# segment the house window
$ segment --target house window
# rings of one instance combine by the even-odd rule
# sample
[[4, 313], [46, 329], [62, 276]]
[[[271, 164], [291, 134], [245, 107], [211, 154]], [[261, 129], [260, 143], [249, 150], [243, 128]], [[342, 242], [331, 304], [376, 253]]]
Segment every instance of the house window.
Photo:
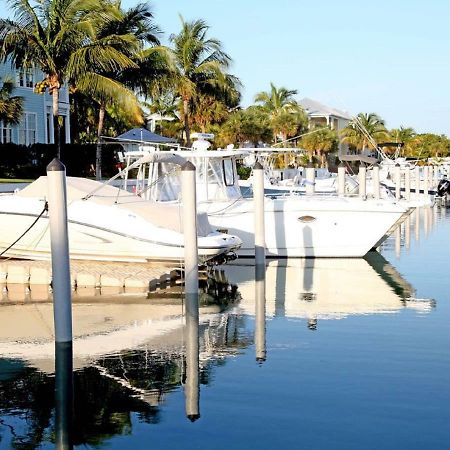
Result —
[[19, 144], [24, 145], [31, 145], [36, 143], [36, 139], [37, 117], [36, 113], [30, 113], [26, 112], [24, 115], [22, 120], [19, 126]]
[[3, 122], [0, 122], [0, 142], [3, 143], [8, 143], [12, 142], [12, 129], [10, 125], [4, 125]]
[[18, 68], [17, 78], [18, 86], [23, 87], [30, 88], [34, 88], [34, 76], [33, 69], [28, 69], [20, 68], [19, 70]]

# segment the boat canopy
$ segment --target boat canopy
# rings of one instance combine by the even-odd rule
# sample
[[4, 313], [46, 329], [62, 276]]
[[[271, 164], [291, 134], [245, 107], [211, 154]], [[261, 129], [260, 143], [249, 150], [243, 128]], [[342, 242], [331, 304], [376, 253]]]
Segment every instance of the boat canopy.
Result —
[[344, 155], [339, 155], [339, 159], [342, 161], [358, 161], [363, 162], [369, 164], [375, 164], [378, 162], [377, 158], [372, 157], [365, 155], [352, 155], [346, 154]]
[[[67, 199], [69, 203], [83, 200], [103, 205], [125, 209], [130, 212], [142, 217], [157, 226], [179, 232], [183, 232], [181, 209], [182, 205], [163, 204], [149, 201], [125, 190], [93, 180], [74, 177], [66, 177], [66, 185]], [[48, 185], [46, 176], [41, 176], [31, 184], [15, 194], [21, 197], [48, 198]], [[211, 231], [211, 227], [209, 223], [207, 214], [198, 212], [197, 217], [198, 236], [207, 236]]]

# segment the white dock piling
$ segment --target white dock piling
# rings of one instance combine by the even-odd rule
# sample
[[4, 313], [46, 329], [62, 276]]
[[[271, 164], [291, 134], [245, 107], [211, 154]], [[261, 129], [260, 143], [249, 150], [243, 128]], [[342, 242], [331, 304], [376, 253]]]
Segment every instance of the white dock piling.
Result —
[[308, 163], [307, 167], [306, 168], [306, 194], [309, 195], [314, 195], [315, 191], [315, 169], [312, 163]]
[[428, 166], [424, 166], [423, 171], [424, 187], [423, 185], [424, 196], [427, 200], [428, 199], [429, 191], [429, 168]]
[[253, 169], [254, 183], [254, 197], [255, 219], [255, 264], [265, 264], [265, 232], [264, 191], [264, 173], [263, 166], [257, 161]]
[[375, 199], [380, 199], [380, 182], [379, 169], [379, 165], [375, 164], [372, 169], [372, 176], [373, 190], [373, 194]]
[[266, 312], [265, 305], [265, 273], [266, 269], [264, 265], [256, 265], [255, 268], [255, 346], [256, 360], [259, 364], [266, 360], [266, 331], [265, 316]]
[[415, 181], [414, 179], [415, 197], [417, 201], [420, 197], [420, 167], [418, 166], [416, 166], [414, 170], [414, 174]]
[[70, 270], [67, 215], [66, 176], [65, 166], [56, 157], [47, 167], [48, 197], [48, 207], [50, 235], [51, 241], [52, 274], [55, 338], [56, 343], [72, 342], [72, 316]]
[[198, 283], [198, 251], [197, 236], [196, 179], [195, 166], [189, 161], [182, 165], [182, 181], [183, 221], [184, 240], [185, 272], [185, 299], [186, 325], [185, 329], [186, 335], [186, 352], [187, 356], [186, 367], [186, 382], [185, 386], [186, 404], [186, 415], [192, 421], [196, 420], [200, 417], [199, 412], [199, 343], [198, 338], [199, 316]]
[[406, 167], [405, 172], [405, 199], [408, 201], [410, 201], [411, 197], [411, 175], [409, 167]]
[[197, 231], [197, 217], [196, 194], [196, 170], [194, 165], [188, 160], [181, 168], [181, 176], [183, 221], [184, 245], [184, 255], [185, 261], [184, 265], [185, 271], [185, 290], [186, 294], [198, 293], [198, 254]]
[[361, 164], [359, 167], [358, 179], [359, 185], [359, 197], [363, 199], [367, 198], [366, 197], [366, 177], [367, 171], [365, 165]]
[[345, 185], [346, 171], [346, 167], [342, 162], [338, 167], [338, 195], [340, 196], [344, 196], [345, 194]]
[[401, 195], [401, 168], [399, 164], [396, 164], [395, 167], [394, 177], [395, 181], [395, 197], [398, 201], [400, 199]]

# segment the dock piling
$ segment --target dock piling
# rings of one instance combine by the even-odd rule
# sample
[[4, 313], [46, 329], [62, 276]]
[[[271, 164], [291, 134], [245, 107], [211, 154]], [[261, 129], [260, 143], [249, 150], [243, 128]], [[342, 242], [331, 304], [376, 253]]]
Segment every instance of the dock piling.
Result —
[[306, 195], [314, 195], [315, 191], [315, 169], [313, 164], [312, 163], [308, 163], [306, 167]]
[[265, 201], [264, 192], [264, 173], [263, 166], [257, 161], [253, 169], [254, 177], [254, 197], [255, 219], [255, 264], [265, 264], [265, 212], [264, 199]]
[[342, 162], [338, 167], [338, 195], [341, 196], [345, 196], [345, 186], [346, 168], [345, 166]]
[[71, 286], [68, 231], [67, 216], [66, 171], [64, 166], [56, 157], [47, 167], [48, 197], [48, 208], [51, 245], [52, 277], [54, 315], [55, 339], [56, 343], [67, 342], [72, 342], [72, 319]]
[[372, 176], [373, 190], [373, 194], [375, 199], [380, 199], [380, 184], [379, 165], [375, 164], [372, 169]]
[[359, 197], [363, 199], [366, 199], [366, 178], [367, 172], [366, 168], [364, 164], [361, 164], [359, 167], [358, 177], [359, 185]]

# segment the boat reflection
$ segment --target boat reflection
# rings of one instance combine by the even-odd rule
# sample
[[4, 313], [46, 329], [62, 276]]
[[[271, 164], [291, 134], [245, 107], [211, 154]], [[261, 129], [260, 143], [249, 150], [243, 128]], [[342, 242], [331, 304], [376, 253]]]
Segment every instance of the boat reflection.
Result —
[[8, 326], [0, 331], [0, 345], [3, 355], [0, 364], [0, 440], [11, 448], [34, 448], [51, 444], [59, 449], [69, 449], [76, 445], [99, 446], [114, 436], [131, 434], [134, 421], [153, 425], [160, 421], [160, 409], [168, 393], [184, 389], [186, 416], [192, 422], [200, 417], [200, 386], [209, 384], [217, 367], [223, 365], [228, 357], [237, 354], [252, 344], [253, 338], [250, 332], [246, 331], [245, 318], [234, 313], [234, 307], [240, 298], [235, 286], [226, 282], [219, 270], [199, 293], [199, 298], [184, 300], [166, 298], [121, 297], [122, 304], [96, 298], [97, 304], [86, 299], [74, 303], [74, 373], [66, 350], [56, 351], [52, 339], [52, 306], [40, 302], [29, 305], [0, 303], [0, 321], [6, 325], [14, 319], [17, 327]]
[[[305, 319], [308, 328], [316, 331], [318, 320], [341, 319], [353, 315], [361, 315], [395, 313], [404, 308], [411, 308], [422, 313], [429, 312], [435, 305], [434, 299], [416, 299], [414, 288], [377, 252], [373, 252], [364, 259], [315, 259], [270, 261], [266, 268], [266, 317], [280, 316], [291, 318]], [[245, 260], [240, 260], [226, 267], [227, 276], [237, 283], [242, 297], [239, 306], [245, 314], [255, 315], [255, 306], [254, 267], [245, 265]]]
[[72, 371], [65, 358], [60, 356], [55, 368], [51, 305], [43, 302], [20, 304], [0, 303], [0, 321], [4, 325], [0, 331], [0, 417], [0, 437], [5, 446], [27, 448], [51, 445], [68, 449], [78, 445], [101, 447], [115, 436], [131, 434], [138, 424], [158, 424], [161, 420], [161, 409], [168, 393], [181, 394], [188, 420], [197, 420], [201, 414], [201, 387], [212, 383], [215, 372], [232, 356], [238, 355], [254, 343], [256, 360], [260, 365], [267, 359], [266, 336], [266, 320], [276, 316], [299, 319], [311, 330], [320, 329], [320, 320], [340, 319], [357, 314], [397, 313], [405, 308], [412, 308], [419, 313], [427, 313], [435, 306], [434, 301], [416, 299], [414, 289], [380, 254], [374, 253], [367, 259], [321, 260], [278, 261], [261, 268], [243, 264], [228, 266], [214, 272], [201, 293], [199, 311], [193, 299], [181, 303], [179, 298], [151, 298], [127, 296], [108, 300], [100, 297], [79, 299], [74, 302], [74, 342], [73, 403], [71, 377]]

